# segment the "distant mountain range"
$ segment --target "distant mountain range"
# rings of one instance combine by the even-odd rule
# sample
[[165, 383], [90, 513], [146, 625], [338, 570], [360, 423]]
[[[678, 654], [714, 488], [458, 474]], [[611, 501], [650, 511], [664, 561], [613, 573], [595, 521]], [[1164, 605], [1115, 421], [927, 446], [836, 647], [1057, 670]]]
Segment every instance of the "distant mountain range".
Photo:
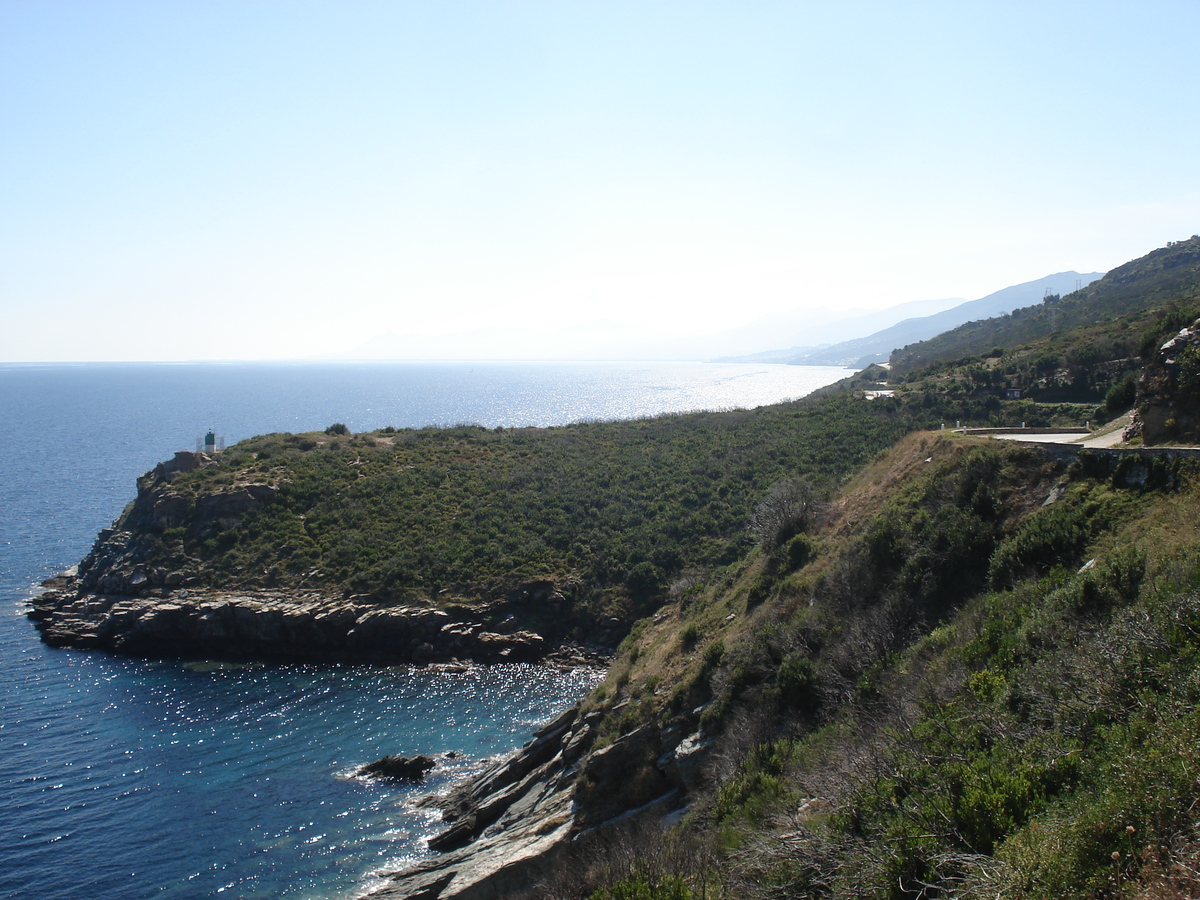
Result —
[[858, 337], [915, 316], [927, 315], [962, 304], [962, 298], [907, 302], [884, 310], [852, 310], [804, 309], [772, 313], [744, 325], [714, 333], [691, 336], [652, 334], [635, 327], [602, 320], [560, 329], [537, 332], [513, 328], [483, 328], [436, 335], [384, 333], [350, 350], [330, 355], [339, 359], [541, 359], [695, 361], [737, 355], [746, 356], [786, 341], [824, 346]]
[[872, 363], [886, 361], [894, 349], [925, 340], [969, 322], [987, 319], [1010, 313], [1014, 310], [1039, 304], [1046, 294], [1066, 294], [1088, 285], [1102, 277], [1103, 273], [1080, 273], [1069, 271], [1002, 289], [979, 299], [965, 302], [927, 315], [908, 318], [864, 336], [858, 336], [825, 346], [810, 345], [726, 359], [730, 361], [776, 362], [803, 365], [835, 365], [861, 368]]
[[[886, 360], [892, 349], [926, 339], [967, 322], [1003, 314], [1041, 302], [1044, 293], [1068, 293], [1101, 277], [1101, 273], [1065, 272], [1004, 289], [972, 302], [954, 298], [910, 302], [879, 310], [796, 310], [774, 313], [739, 327], [705, 335], [675, 336], [655, 334], [609, 321], [599, 321], [557, 330], [532, 333], [525, 329], [487, 328], [437, 335], [384, 333], [350, 350], [332, 354], [328, 358], [369, 360], [500, 359], [651, 360], [707, 360], [855, 366]], [[790, 349], [763, 350], [781, 344]]]

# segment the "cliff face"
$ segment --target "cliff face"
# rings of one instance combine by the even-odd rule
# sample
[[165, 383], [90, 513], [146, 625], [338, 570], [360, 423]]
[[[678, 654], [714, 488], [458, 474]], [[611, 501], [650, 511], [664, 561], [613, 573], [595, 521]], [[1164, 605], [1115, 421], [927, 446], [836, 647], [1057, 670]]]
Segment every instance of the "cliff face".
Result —
[[281, 481], [278, 477], [271, 482], [242, 480], [205, 492], [177, 489], [175, 482], [180, 475], [219, 466], [217, 461], [206, 455], [180, 450], [171, 461], [162, 462], [138, 479], [136, 497], [110, 529], [101, 532], [92, 550], [78, 566], [78, 585], [81, 590], [137, 597], [159, 589], [190, 586], [198, 582], [204, 563], [178, 549], [172, 552], [163, 548], [162, 534], [188, 520], [195, 521], [200, 535], [213, 535], [240, 526], [247, 515], [268, 505], [278, 492]]
[[[409, 870], [384, 874], [388, 881], [370, 896], [398, 900], [493, 900], [554, 890], [556, 885], [578, 892], [578, 877], [605, 846], [647, 823], [656, 828], [685, 803], [689, 789], [695, 789], [700, 765], [712, 743], [693, 730], [689, 735], [675, 723], [664, 730], [647, 723], [609, 740], [597, 741], [612, 710], [576, 706], [543, 726], [525, 747], [446, 795], [427, 799], [427, 805], [441, 807], [448, 828], [428, 844], [440, 854]], [[698, 719], [694, 715], [688, 724], [696, 730]]]
[[1200, 318], [1189, 326], [1183, 328], [1160, 347], [1150, 361], [1139, 380], [1137, 422], [1147, 445], [1171, 442], [1193, 442], [1200, 439]]

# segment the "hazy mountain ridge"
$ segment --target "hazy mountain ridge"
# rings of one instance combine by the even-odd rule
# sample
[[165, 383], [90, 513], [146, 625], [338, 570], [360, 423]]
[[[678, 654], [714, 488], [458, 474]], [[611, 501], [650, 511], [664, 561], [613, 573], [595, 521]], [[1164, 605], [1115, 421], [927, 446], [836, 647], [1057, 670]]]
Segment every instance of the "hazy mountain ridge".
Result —
[[756, 361], [784, 362], [799, 365], [842, 365], [856, 368], [887, 360], [892, 351], [907, 344], [927, 339], [968, 322], [1004, 315], [1015, 310], [1040, 303], [1047, 293], [1062, 293], [1088, 285], [1102, 277], [1103, 273], [1080, 273], [1067, 271], [1002, 289], [979, 299], [965, 302], [929, 315], [908, 318], [865, 336], [858, 336], [830, 346], [811, 349], [799, 347], [757, 355]]
[[800, 309], [773, 312], [740, 326], [702, 335], [671, 335], [608, 320], [532, 332], [526, 329], [493, 327], [471, 329], [445, 334], [381, 334], [347, 351], [331, 354], [328, 358], [432, 360], [465, 359], [537, 359], [699, 361], [832, 365], [858, 367], [885, 360], [895, 348], [932, 337], [967, 322], [989, 318], [1039, 303], [1046, 293], [1064, 293], [1094, 282], [1103, 274], [1067, 271], [1002, 289], [977, 300], [967, 301], [958, 298], [912, 301], [877, 310]]
[[892, 367], [899, 371], [911, 371], [940, 362], [983, 352], [995, 346], [1011, 348], [1058, 332], [1063, 334], [1090, 327], [1104, 327], [1121, 318], [1140, 315], [1149, 310], [1196, 299], [1200, 294], [1200, 237], [1194, 235], [1190, 240], [1175, 242], [1116, 268], [1098, 281], [1046, 303], [1016, 310], [1009, 316], [967, 323], [923, 341], [896, 349], [891, 358]]
[[761, 351], [782, 341], [814, 348], [855, 338], [909, 318], [932, 314], [961, 304], [961, 297], [903, 303], [881, 310], [800, 309], [770, 313], [743, 325], [708, 334], [682, 336], [654, 333], [638, 327], [606, 320], [535, 332], [516, 328], [480, 328], [445, 334], [381, 334], [349, 350], [329, 355], [336, 359], [407, 359], [411, 360], [476, 359], [538, 359], [703, 361], [737, 356], [751, 362], [778, 362], [773, 351]]

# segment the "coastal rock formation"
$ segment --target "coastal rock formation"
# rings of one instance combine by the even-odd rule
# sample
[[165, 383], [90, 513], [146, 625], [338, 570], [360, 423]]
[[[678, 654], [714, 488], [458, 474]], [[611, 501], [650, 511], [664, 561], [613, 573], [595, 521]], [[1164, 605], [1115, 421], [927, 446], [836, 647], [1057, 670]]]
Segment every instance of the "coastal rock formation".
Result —
[[422, 755], [407, 757], [395, 755], [389, 755], [359, 768], [355, 774], [360, 777], [365, 776], [400, 780], [421, 780], [429, 770], [435, 767], [436, 762], [429, 757]]
[[112, 528], [101, 531], [91, 551], [78, 566], [78, 583], [81, 590], [103, 594], [120, 594], [136, 596], [164, 588], [175, 588], [196, 584], [198, 573], [198, 562], [180, 554], [164, 559], [163, 555], [151, 552], [155, 537], [193, 517], [213, 534], [239, 526], [247, 515], [271, 502], [284, 482], [242, 481], [224, 485], [198, 495], [180, 492], [173, 482], [181, 474], [218, 466], [218, 462], [204, 454], [180, 451], [169, 461], [160, 463], [137, 480], [137, 495]]
[[[467, 604], [401, 603], [366, 595], [337, 595], [316, 589], [256, 586], [239, 589], [211, 589], [205, 560], [171, 549], [164, 535], [184, 522], [199, 535], [216, 539], [274, 500], [288, 481], [275, 471], [217, 482], [200, 490], [181, 484], [179, 476], [222, 464], [202, 453], [179, 452], [139, 478], [137, 495], [111, 528], [105, 529], [76, 569], [45, 582], [46, 592], [33, 600], [28, 614], [51, 646], [104, 650], [125, 655], [231, 659], [275, 659], [422, 664], [466, 660], [481, 662], [520, 662], [556, 658], [565, 663], [595, 664], [602, 658], [563, 644], [554, 616], [566, 602], [553, 581], [535, 580], [516, 585], [507, 597]], [[528, 609], [549, 610], [551, 614], [531, 622]]]
[[[409, 869], [385, 874], [387, 883], [369, 896], [391, 900], [494, 900], [557, 878], [574, 855], [586, 852], [587, 845], [640, 820], [662, 818], [684, 803], [684, 787], [674, 770], [645, 763], [642, 748], [659, 745], [659, 735], [644, 727], [597, 747], [597, 726], [606, 714], [602, 710], [584, 711], [577, 705], [541, 727], [525, 747], [441, 797], [428, 798], [427, 804], [440, 807], [450, 828], [429, 841], [429, 847], [442, 853]], [[707, 741], [665, 730], [661, 736], [673, 744], [663, 756], [672, 757], [677, 746], [692, 758], [691, 774], [696, 778]], [[649, 799], [629, 790], [630, 783], [648, 779], [653, 786]], [[603, 809], [582, 794], [579, 786], [589, 784], [588, 796], [609, 798]]]
[[126, 655], [196, 658], [238, 658], [423, 663], [467, 659], [482, 662], [538, 661], [554, 650], [541, 635], [521, 630], [498, 634], [462, 613], [412, 606], [379, 607], [360, 600], [330, 598], [314, 592], [259, 591], [242, 593], [196, 589], [164, 589], [141, 595], [88, 591], [77, 575], [64, 575], [45, 583], [49, 589], [32, 601], [29, 614], [50, 646], [105, 650]]

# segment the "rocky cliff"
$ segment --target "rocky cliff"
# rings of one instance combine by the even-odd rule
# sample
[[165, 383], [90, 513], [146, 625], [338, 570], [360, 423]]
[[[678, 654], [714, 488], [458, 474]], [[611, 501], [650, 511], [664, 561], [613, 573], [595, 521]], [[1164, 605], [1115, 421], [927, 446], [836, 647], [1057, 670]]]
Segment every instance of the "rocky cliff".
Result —
[[1193, 442], [1200, 438], [1200, 318], [1165, 342], [1148, 362], [1138, 383], [1138, 408], [1130, 436], [1142, 436], [1147, 445], [1177, 442]]
[[[594, 855], [595, 847], [645, 823], [658, 827], [683, 806], [689, 786], [696, 787], [710, 743], [696, 731], [687, 734], [677, 723], [663, 730], [646, 725], [615, 737], [600, 737], [600, 726], [610, 711], [576, 706], [541, 727], [527, 746], [494, 764], [479, 776], [442, 796], [428, 798], [425, 804], [440, 807], [448, 828], [428, 844], [438, 855], [410, 869], [386, 874], [387, 883], [372, 893], [371, 897], [411, 900], [490, 900], [544, 890], [572, 878], [573, 868]], [[649, 784], [631, 792], [629, 783], [649, 773]], [[688, 724], [695, 729], [697, 720], [692, 716]]]
[[[382, 603], [370, 596], [339, 596], [313, 589], [251, 587], [235, 590], [204, 585], [204, 561], [164, 551], [162, 535], [182, 522], [218, 536], [275, 500], [282, 482], [238, 480], [199, 492], [178, 476], [221, 464], [203, 454], [181, 453], [139, 478], [137, 496], [76, 569], [48, 581], [28, 611], [46, 644], [142, 656], [200, 658], [433, 663], [467, 659], [481, 662], [544, 661], [566, 665], [608, 663], [602, 650], [577, 647], [521, 626], [520, 606], [553, 610], [567, 603], [552, 581], [524, 582], [512, 597], [467, 606]], [[407, 871], [390, 874], [378, 897], [496, 899], [556, 878], [594, 842], [643, 820], [654, 822], [680, 807], [697, 778], [709, 744], [698, 732], [698, 714], [678, 715], [664, 727], [640, 718], [626, 729], [618, 721], [629, 703], [593, 701], [591, 706], [576, 706], [540, 728], [526, 746], [444, 796], [428, 798], [425, 804], [441, 808], [447, 829], [429, 842], [438, 855]]]

